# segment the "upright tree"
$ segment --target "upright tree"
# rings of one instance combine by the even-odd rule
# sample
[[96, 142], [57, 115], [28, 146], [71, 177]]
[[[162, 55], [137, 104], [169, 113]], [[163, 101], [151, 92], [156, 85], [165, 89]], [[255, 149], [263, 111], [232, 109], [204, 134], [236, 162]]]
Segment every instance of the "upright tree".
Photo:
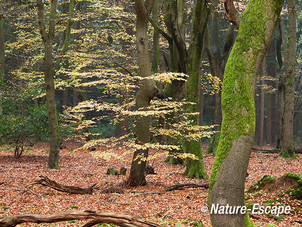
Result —
[[[199, 103], [199, 85], [200, 69], [203, 45], [204, 36], [207, 26], [208, 19], [212, 9], [211, 5], [207, 4], [207, 1], [202, 1], [196, 0], [195, 4], [192, 25], [192, 32], [191, 45], [189, 50], [191, 54], [189, 65], [189, 77], [186, 84], [186, 101], [195, 103], [196, 105], [188, 105], [186, 108], [192, 126], [198, 126], [198, 116], [194, 113], [198, 112], [197, 105]], [[197, 160], [188, 158], [186, 161], [186, 167], [185, 174], [190, 178], [207, 178], [207, 176], [204, 165], [200, 139], [195, 140], [193, 139], [185, 142], [185, 152], [193, 154], [199, 158]]]
[[[175, 100], [180, 100], [186, 97], [186, 101], [196, 104], [194, 105], [189, 105], [186, 107], [190, 122], [190, 127], [194, 125], [198, 127], [198, 116], [195, 115], [198, 110], [197, 105], [199, 102], [199, 85], [201, 58], [203, 47], [203, 40], [207, 25], [208, 19], [212, 9], [212, 4], [205, 1], [194, 1], [193, 13], [191, 27], [191, 39], [189, 48], [186, 47], [186, 43], [182, 33], [182, 30], [184, 18], [184, 4], [183, 0], [176, 1], [174, 0], [168, 0], [164, 2], [165, 10], [164, 20], [167, 28], [168, 33], [164, 32], [152, 19], [151, 21], [153, 25], [167, 40], [169, 44], [169, 71], [174, 72], [181, 72], [189, 75], [186, 85], [186, 89], [184, 89], [184, 82], [176, 80], [171, 83], [173, 84], [165, 86], [165, 92], [166, 96], [171, 97]], [[194, 138], [185, 142], [184, 150], [188, 153], [194, 154], [197, 159], [187, 159], [185, 174], [191, 178], [207, 178], [204, 166], [202, 153], [199, 139]], [[173, 157], [167, 159], [168, 162], [173, 163], [177, 163]], [[194, 130], [188, 130], [188, 134], [192, 134]], [[187, 90], [184, 95], [183, 90]]]
[[[283, 0], [250, 0], [246, 9], [241, 18], [237, 13], [232, 0], [225, 0], [226, 14], [229, 19], [240, 27], [233, 47], [226, 65], [224, 76], [222, 92], [222, 104], [223, 118], [219, 143], [211, 175], [209, 190], [209, 205], [234, 206], [244, 206], [244, 189], [245, 179], [255, 132], [255, 109], [254, 98], [255, 82], [264, 57], [272, 39], [275, 29], [276, 24], [282, 8]], [[214, 227], [219, 226], [242, 227], [251, 224], [247, 214], [245, 219], [243, 214], [211, 214], [211, 222]]]
[[[0, 86], [1, 88], [4, 78], [4, 66], [5, 60], [4, 43], [4, 16], [3, 12], [0, 11]], [[0, 115], [2, 114], [2, 92], [0, 87]]]
[[[155, 86], [153, 80], [147, 79], [151, 74], [151, 64], [148, 41], [148, 37], [147, 33], [149, 17], [152, 11], [154, 0], [147, 0], [146, 2], [143, 0], [135, 0], [135, 8], [137, 17], [136, 22], [136, 43], [138, 59], [139, 71], [139, 75], [144, 78], [141, 82], [140, 87], [136, 95], [136, 109], [142, 111], [146, 111], [146, 108], [150, 105], [150, 101], [158, 94], [158, 90]], [[144, 185], [147, 183], [145, 177], [145, 172], [146, 160], [148, 156], [148, 148], [142, 146], [150, 141], [150, 117], [141, 115], [137, 117], [136, 122], [136, 128], [135, 132], [136, 140], [138, 147], [134, 153], [131, 167], [129, 179], [128, 180], [130, 185]]]
[[[219, 17], [221, 17], [217, 11], [212, 14], [211, 27], [206, 34], [205, 41], [205, 45], [206, 51], [209, 61], [211, 73], [214, 76], [218, 78], [222, 81], [225, 67], [229, 54], [234, 41], [234, 35], [235, 25], [233, 24], [230, 25], [227, 32], [227, 36], [223, 48], [221, 48], [221, 42], [218, 37], [219, 25]], [[222, 119], [221, 104], [221, 91], [219, 91], [214, 94], [215, 103], [213, 121], [213, 125], [215, 125], [214, 130], [216, 133], [212, 136], [210, 144], [206, 152], [209, 153], [216, 153], [220, 135], [220, 127]], [[218, 3], [217, 0], [214, 2]], [[211, 37], [210, 33], [211, 31]]]
[[[48, 117], [50, 133], [50, 149], [48, 161], [48, 168], [59, 168], [59, 141], [58, 122], [56, 110], [55, 87], [54, 76], [55, 78], [55, 72], [59, 66], [62, 59], [60, 55], [57, 60], [55, 66], [53, 66], [53, 42], [55, 35], [56, 22], [57, 0], [51, 0], [48, 29], [47, 31], [44, 16], [44, 4], [41, 0], [37, 0], [37, 8], [38, 22], [41, 36], [43, 41], [44, 47], [44, 76], [46, 92], [46, 97]], [[71, 25], [71, 18], [73, 10], [74, 4], [74, 0], [70, 0], [69, 18], [67, 26], [66, 36], [62, 50], [61, 55], [66, 53], [69, 42]]]
[[279, 141], [281, 149], [281, 154], [290, 158], [293, 154], [293, 132], [294, 110], [295, 77], [296, 51], [296, 15], [295, 0], [288, 0], [288, 42], [286, 42], [284, 25], [282, 20], [281, 22], [282, 42], [284, 54], [284, 63], [282, 67], [279, 82], [278, 88], [279, 94], [279, 107], [280, 115], [279, 113], [280, 126]]

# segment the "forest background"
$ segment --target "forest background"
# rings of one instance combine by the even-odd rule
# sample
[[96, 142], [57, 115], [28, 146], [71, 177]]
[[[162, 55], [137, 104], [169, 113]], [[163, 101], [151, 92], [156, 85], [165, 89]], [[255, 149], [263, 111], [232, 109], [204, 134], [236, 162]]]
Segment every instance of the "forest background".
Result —
[[[155, 1], [151, 8], [147, 33], [148, 59], [143, 60], [146, 64], [150, 61], [152, 75], [143, 76], [137, 52], [137, 18], [136, 7], [132, 1], [104, 1], [1, 1], [0, 17], [0, 58], [1, 85], [0, 104], [1, 122], [0, 126], [1, 142], [13, 145], [16, 158], [20, 157], [24, 151], [24, 146], [41, 141], [50, 141], [48, 168], [59, 168], [59, 149], [63, 140], [70, 139], [81, 142], [84, 149], [94, 150], [99, 146], [108, 146], [107, 154], [94, 154], [98, 157], [113, 155], [117, 144], [121, 147], [131, 148], [135, 151], [133, 161], [139, 153], [144, 164], [157, 156], [149, 157], [144, 152], [150, 148], [160, 149], [168, 156], [166, 161], [172, 163], [184, 163], [186, 167], [186, 176], [193, 178], [207, 178], [202, 162], [202, 156], [193, 150], [200, 150], [200, 139], [209, 146], [206, 152], [216, 153], [222, 116], [220, 104], [224, 68], [238, 31], [225, 15], [223, 1], [213, 1], [201, 15], [204, 25], [201, 31], [195, 29], [196, 8], [193, 1]], [[296, 13], [294, 72], [290, 83], [286, 83], [283, 76], [289, 66], [292, 52], [288, 53], [287, 42], [290, 32], [289, 13], [287, 3], [283, 7], [282, 14], [258, 77], [255, 93], [256, 119], [255, 139], [254, 144], [260, 147], [266, 145], [273, 149], [280, 149], [287, 156], [293, 156], [302, 144], [301, 51], [301, 1], [295, 1]], [[149, 103], [137, 111], [138, 99], [142, 93], [141, 84], [146, 88], [151, 87], [147, 97]], [[139, 176], [133, 176], [132, 183], [145, 184], [144, 171], [135, 171], [143, 174]], [[246, 8], [247, 1], [236, 1], [235, 6], [241, 14]], [[287, 121], [284, 114], [288, 108], [287, 103], [291, 103], [292, 113]], [[200, 57], [195, 58], [194, 45], [200, 48]], [[192, 82], [194, 72], [193, 62], [197, 62], [197, 76]], [[201, 43], [193, 43], [198, 34], [202, 37]], [[283, 89], [289, 84], [295, 93]], [[194, 167], [197, 156], [198, 168]], [[137, 164], [134, 169], [140, 168], [139, 160]], [[286, 99], [291, 92], [292, 98]], [[142, 126], [142, 131], [136, 131]]]

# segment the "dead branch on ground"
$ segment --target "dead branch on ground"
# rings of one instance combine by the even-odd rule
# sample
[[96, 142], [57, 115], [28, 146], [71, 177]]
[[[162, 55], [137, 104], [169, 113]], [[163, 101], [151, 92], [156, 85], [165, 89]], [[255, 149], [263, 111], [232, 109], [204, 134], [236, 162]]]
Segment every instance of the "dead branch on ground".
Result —
[[46, 176], [38, 176], [41, 178], [38, 180], [34, 181], [32, 185], [37, 184], [44, 185], [42, 186], [47, 186], [56, 190], [73, 194], [91, 194], [93, 193], [93, 189], [95, 189], [97, 184], [94, 184], [87, 188], [83, 188], [71, 186], [67, 186], [63, 185], [51, 180]]
[[177, 184], [169, 187], [163, 190], [163, 192], [171, 191], [176, 190], [182, 190], [186, 188], [196, 188], [200, 187], [207, 188], [209, 187], [209, 182], [204, 182], [206, 183], [200, 184], [189, 183], [187, 184]]
[[159, 227], [160, 225], [156, 223], [144, 220], [144, 219], [134, 217], [130, 215], [113, 213], [102, 213], [97, 211], [89, 210], [82, 211], [72, 212], [60, 213], [62, 214], [44, 215], [34, 214], [22, 215], [0, 218], [0, 226], [5, 227], [12, 227], [24, 223], [51, 223], [64, 221], [75, 220], [82, 220], [93, 219], [86, 223], [84, 227], [92, 226], [99, 223], [103, 223], [114, 224], [118, 226], [147, 227]]

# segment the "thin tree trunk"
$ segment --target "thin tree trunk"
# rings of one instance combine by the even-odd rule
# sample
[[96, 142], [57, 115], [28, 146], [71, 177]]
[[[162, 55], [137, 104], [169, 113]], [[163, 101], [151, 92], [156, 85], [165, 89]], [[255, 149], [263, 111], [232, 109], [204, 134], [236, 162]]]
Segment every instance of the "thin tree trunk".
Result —
[[[129, 119], [127, 116], [123, 116], [123, 119], [118, 121], [116, 125], [115, 133], [115, 137], [117, 137], [118, 138], [127, 134]], [[118, 101], [120, 105], [123, 105], [123, 103], [125, 100], [125, 94], [124, 94], [120, 96]]]
[[63, 106], [68, 106], [69, 102], [69, 88], [67, 87], [65, 87], [63, 91], [63, 103], [62, 101]]
[[276, 86], [276, 84], [274, 80], [276, 77], [276, 66], [277, 62], [276, 55], [276, 40], [275, 38], [272, 42], [267, 55], [267, 61], [266, 59], [268, 69], [267, 72], [270, 79], [268, 83], [270, 87], [267, 96], [267, 122], [266, 127], [267, 131], [266, 136], [266, 140], [267, 144], [274, 145], [275, 143], [275, 138], [276, 126], [275, 128], [276, 114], [275, 115], [276, 110], [275, 108], [276, 96], [274, 90]]
[[[254, 137], [255, 127], [255, 105], [254, 101], [255, 81], [267, 50], [272, 39], [274, 32], [276, 23], [282, 9], [283, 1], [263, 0], [250, 0], [246, 9], [241, 18], [240, 28], [225, 69], [222, 93], [222, 104], [223, 118], [219, 143], [217, 152], [212, 170], [209, 188], [209, 201], [210, 207], [218, 205], [223, 206], [244, 206], [244, 188], [247, 169]], [[210, 216], [213, 227], [221, 226], [228, 227], [239, 227], [251, 225], [252, 224], [247, 214], [245, 219], [243, 214], [216, 214], [212, 213]]]
[[288, 62], [286, 74], [284, 102], [284, 116], [282, 128], [281, 147], [281, 155], [284, 155], [290, 157], [293, 155], [293, 128], [294, 106], [295, 79], [296, 48], [296, 15], [295, 0], [288, 0], [288, 7], [289, 11], [288, 18], [289, 16], [288, 25], [288, 44], [287, 49], [288, 53], [287, 55], [288, 59], [287, 64]]
[[50, 149], [48, 161], [48, 168], [59, 168], [59, 145], [58, 124], [56, 112], [55, 92], [54, 77], [55, 74], [53, 68], [52, 63], [52, 45], [55, 33], [55, 21], [57, 4], [57, 0], [51, 1], [51, 5], [49, 26], [48, 33], [46, 32], [46, 28], [44, 20], [44, 8], [42, 0], [37, 0], [38, 10], [38, 19], [40, 30], [41, 35], [43, 40], [45, 53], [44, 58], [44, 74], [46, 93], [46, 97], [48, 117], [50, 133]]
[[[197, 105], [187, 105], [186, 111], [189, 115], [188, 119], [191, 121], [191, 125], [198, 125], [198, 116], [189, 114], [198, 112], [197, 107], [199, 100], [199, 84], [201, 56], [202, 51], [203, 47], [203, 42], [204, 36], [206, 29], [209, 16], [211, 12], [211, 6], [207, 5], [206, 1], [195, 1], [194, 14], [193, 13], [192, 29], [191, 52], [191, 57], [189, 66], [190, 68], [190, 75], [187, 81], [186, 86], [186, 101], [195, 103]], [[185, 149], [186, 153], [190, 153], [195, 155], [199, 159], [196, 160], [189, 158], [186, 161], [186, 168], [185, 173], [187, 177], [192, 178], [208, 178], [205, 169], [201, 147], [201, 141], [192, 139], [185, 141]], [[187, 133], [190, 134], [191, 130]]]
[[[48, 32], [46, 32], [46, 27], [44, 19], [44, 6], [42, 0], [37, 0], [38, 20], [39, 27], [42, 38], [44, 45], [44, 49], [45, 53], [44, 58], [44, 74], [46, 93], [46, 97], [48, 117], [50, 133], [50, 149], [48, 161], [48, 167], [53, 169], [54, 168], [59, 169], [59, 140], [58, 123], [56, 111], [55, 88], [54, 80], [55, 72], [59, 66], [62, 58], [58, 58], [54, 68], [53, 65], [53, 60], [52, 47], [53, 41], [55, 34], [56, 16], [57, 4], [57, 0], [52, 0], [51, 3], [50, 13], [49, 24]], [[67, 50], [69, 42], [71, 23], [69, 18], [68, 24], [66, 32], [66, 36], [62, 50], [61, 54], [64, 54]], [[70, 10], [73, 11], [74, 4], [74, 0], [70, 0]]]
[[263, 61], [262, 66], [262, 68], [260, 78], [260, 97], [259, 118], [259, 130], [258, 141], [258, 145], [261, 146], [263, 145], [264, 131], [264, 118], [265, 96], [264, 87], [265, 83], [264, 79], [265, 73], [265, 61]]
[[[154, 28], [153, 41], [153, 50], [152, 67], [152, 73], [158, 73], [159, 61], [160, 52], [159, 43], [159, 32], [155, 29]], [[153, 8], [152, 17], [155, 22], [158, 22], [158, 0], [154, 0], [154, 4]]]
[[[3, 83], [4, 81], [4, 67], [5, 61], [4, 44], [4, 16], [1, 12], [0, 15], [0, 83]], [[1, 85], [0, 92], [0, 115], [1, 115], [3, 111], [2, 100], [2, 87]]]

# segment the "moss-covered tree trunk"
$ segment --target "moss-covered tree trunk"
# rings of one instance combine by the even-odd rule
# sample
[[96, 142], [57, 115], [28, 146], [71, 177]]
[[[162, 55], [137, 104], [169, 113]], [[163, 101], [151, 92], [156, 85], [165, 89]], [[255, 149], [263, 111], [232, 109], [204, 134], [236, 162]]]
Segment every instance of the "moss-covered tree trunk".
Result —
[[[234, 33], [235, 25], [231, 24], [229, 27], [226, 40], [222, 51], [221, 52], [220, 41], [218, 38], [218, 33], [219, 29], [218, 18], [219, 15], [218, 12], [214, 12], [212, 19], [212, 35], [210, 40], [209, 32], [207, 32], [205, 41], [206, 45], [205, 44], [207, 55], [209, 60], [211, 73], [212, 75], [218, 77], [222, 82], [225, 67], [229, 54], [229, 52], [233, 44], [234, 40]], [[221, 91], [220, 91], [214, 95], [215, 103], [213, 120], [213, 124], [216, 125], [213, 130], [217, 132], [212, 136], [211, 141], [207, 150], [206, 153], [214, 153], [215, 155], [217, 149], [220, 136], [220, 128], [222, 119], [221, 104]]]
[[[165, 13], [164, 16], [164, 21], [167, 28], [168, 34], [165, 34], [169, 44], [169, 71], [183, 73], [187, 74], [187, 52], [183, 37], [181, 31], [180, 27], [183, 20], [183, 0], [168, 0], [164, 2]], [[176, 101], [182, 100], [185, 96], [184, 89], [185, 85], [184, 81], [175, 80], [170, 84], [166, 84], [164, 90], [165, 96], [170, 97]], [[169, 150], [169, 156], [164, 161], [171, 164], [184, 164], [183, 159], [179, 158], [174, 155], [179, 153], [179, 150]], [[166, 127], [168, 127], [179, 120], [175, 113], [173, 113], [166, 117]], [[182, 141], [178, 141], [177, 139], [167, 136], [167, 143], [181, 146]]]
[[[192, 28], [191, 51], [191, 55], [189, 67], [190, 67], [189, 77], [186, 84], [186, 101], [195, 103], [195, 105], [187, 105], [186, 111], [189, 115], [190, 124], [193, 126], [198, 126], [198, 115], [192, 114], [198, 112], [197, 107], [198, 102], [199, 104], [199, 83], [200, 71], [201, 55], [203, 47], [203, 42], [204, 36], [206, 29], [209, 16], [211, 12], [211, 6], [205, 1], [195, 1], [194, 13], [193, 15]], [[200, 139], [192, 140], [185, 141], [185, 152], [193, 154], [199, 158], [198, 160], [188, 158], [186, 161], [186, 168], [185, 173], [187, 177], [192, 178], [206, 178], [208, 177], [206, 173], [203, 161], [203, 157], [201, 147], [201, 143]], [[188, 133], [191, 134], [190, 130]]]
[[[222, 93], [222, 104], [223, 118], [220, 139], [217, 152], [212, 170], [209, 191], [209, 205], [232, 206], [244, 206], [244, 189], [246, 173], [247, 169], [254, 137], [255, 125], [255, 113], [254, 94], [256, 77], [261, 65], [274, 33], [276, 23], [281, 11], [283, 0], [250, 0], [246, 9], [241, 18], [240, 28], [225, 69]], [[238, 227], [247, 226], [251, 223], [247, 215], [245, 220], [244, 215], [216, 214], [212, 213], [211, 218], [212, 226]]]
[[5, 60], [4, 43], [4, 16], [1, 12], [0, 15], [0, 115], [1, 115], [3, 111], [2, 102], [2, 93], [1, 88], [2, 90], [2, 85], [4, 78], [4, 68]]
[[[147, 32], [149, 16], [152, 11], [153, 1], [147, 1], [145, 6], [144, 0], [135, 0], [135, 7], [137, 16], [136, 27], [136, 43], [138, 58], [139, 69], [139, 73], [141, 77], [147, 77], [151, 75], [151, 66], [150, 55], [148, 47], [148, 39]], [[144, 185], [147, 183], [145, 177], [145, 170], [146, 160], [148, 156], [148, 148], [142, 148], [138, 147], [134, 153], [131, 167], [129, 179], [128, 180], [129, 184], [135, 186], [140, 185]], [[144, 111], [146, 107], [148, 107], [152, 98], [157, 95], [158, 91], [154, 84], [152, 80], [148, 79], [144, 79], [141, 83], [139, 90], [136, 95], [136, 109]], [[138, 146], [143, 145], [150, 141], [150, 117], [146, 116], [139, 116], [136, 120], [136, 129], [135, 133], [136, 137], [136, 142]]]

